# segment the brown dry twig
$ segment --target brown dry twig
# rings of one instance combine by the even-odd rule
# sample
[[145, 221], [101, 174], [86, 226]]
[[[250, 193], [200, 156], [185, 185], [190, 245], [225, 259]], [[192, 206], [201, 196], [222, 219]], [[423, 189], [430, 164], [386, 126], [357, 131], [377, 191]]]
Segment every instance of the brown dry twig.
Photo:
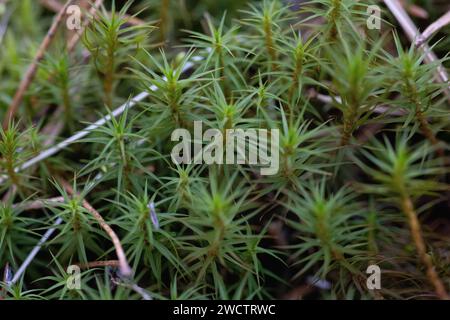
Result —
[[43, 59], [45, 53], [52, 42], [54, 38], [55, 34], [65, 15], [67, 7], [72, 4], [74, 0], [68, 0], [61, 10], [57, 14], [52, 24], [42, 42], [32, 62], [28, 68], [26, 73], [21, 82], [18, 89], [15, 94], [13, 100], [9, 106], [4, 119], [3, 123], [3, 127], [6, 129], [11, 120], [14, 116], [21, 102], [26, 91], [33, 80], [37, 71], [39, 62]]
[[[57, 119], [63, 111], [63, 109], [60, 105], [55, 112], [53, 116], [54, 121], [50, 121], [48, 125], [41, 131], [44, 133], [48, 133], [49, 135], [48, 139], [44, 142], [44, 146], [48, 146], [53, 144], [59, 134], [63, 130], [64, 126], [63, 120], [58, 121]], [[68, 42], [67, 47], [67, 53], [72, 53], [80, 39], [80, 37], [84, 30], [89, 24], [92, 20], [88, 18], [80, 31], [72, 36]], [[92, 7], [90, 11], [90, 16], [94, 17], [97, 10], [102, 4], [104, 0], [97, 0]], [[58, 3], [59, 7], [61, 5]], [[86, 58], [82, 60], [87, 60]]]
[[79, 263], [75, 264], [77, 265], [82, 269], [86, 269], [100, 267], [110, 266], [115, 267], [119, 267], [120, 265], [120, 261], [118, 260], [107, 260], [105, 261], [94, 261], [86, 263]]
[[[119, 268], [122, 276], [127, 277], [131, 276], [132, 272], [127, 260], [123, 249], [119, 239], [117, 235], [109, 225], [105, 221], [98, 211], [97, 211], [91, 206], [87, 200], [83, 199], [82, 202], [83, 207], [89, 211], [108, 235], [111, 239], [115, 248], [116, 252], [119, 262]], [[71, 186], [68, 182], [63, 179], [59, 179], [59, 181], [63, 187], [69, 194], [74, 195], [76, 194]]]

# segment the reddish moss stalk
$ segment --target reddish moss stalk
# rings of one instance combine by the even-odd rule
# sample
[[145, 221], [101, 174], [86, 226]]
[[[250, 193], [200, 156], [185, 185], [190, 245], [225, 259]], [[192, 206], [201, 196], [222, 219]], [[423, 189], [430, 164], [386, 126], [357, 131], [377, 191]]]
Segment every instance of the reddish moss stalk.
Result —
[[435, 290], [437, 296], [441, 299], [445, 300], [449, 300], [450, 298], [441, 280], [434, 267], [431, 257], [427, 254], [426, 250], [426, 246], [423, 239], [421, 229], [420, 223], [411, 200], [407, 195], [402, 196], [401, 205], [403, 211], [406, 215], [408, 219], [410, 227], [412, 239], [413, 239], [419, 258], [423, 264], [426, 268], [426, 274], [428, 279], [433, 286]]
[[[430, 142], [434, 146], [438, 145], [439, 141], [431, 129], [428, 121], [422, 111], [422, 104], [419, 99], [416, 87], [411, 82], [409, 79], [406, 79], [406, 87], [409, 94], [409, 99], [414, 105], [416, 109], [415, 114], [416, 118], [419, 123], [421, 132]], [[439, 156], [444, 156], [444, 150], [440, 147], [437, 151]]]
[[331, 28], [329, 34], [329, 36], [331, 40], [335, 40], [337, 36], [338, 31], [337, 28], [337, 22], [339, 19], [341, 14], [341, 10], [342, 0], [333, 0], [332, 3], [332, 9], [329, 15], [329, 19], [328, 20], [330, 24], [331, 22]]
[[271, 66], [272, 70], [276, 70], [277, 67], [275, 62], [277, 61], [277, 53], [274, 46], [273, 36], [271, 22], [271, 18], [267, 15], [264, 16], [263, 26], [265, 35], [265, 39], [266, 49], [271, 61]]
[[303, 59], [304, 55], [301, 47], [299, 46], [296, 50], [294, 55], [295, 63], [295, 67], [293, 72], [292, 73], [292, 83], [289, 89], [288, 96], [288, 102], [290, 102], [291, 101], [296, 89], [297, 89], [299, 81], [299, 78], [302, 72], [303, 68]]
[[355, 104], [351, 104], [348, 111], [345, 115], [344, 113], [344, 120], [342, 134], [340, 143], [340, 147], [342, 147], [348, 145], [352, 136], [354, 129], [355, 123], [357, 120], [357, 108]]
[[[439, 145], [439, 141], [434, 134], [429, 125], [428, 121], [422, 112], [423, 111], [417, 110], [416, 113], [416, 117], [420, 125], [420, 128], [423, 135], [430, 141], [433, 146]], [[442, 157], [445, 155], [444, 151], [442, 148], [438, 148], [437, 151], [438, 155]]]

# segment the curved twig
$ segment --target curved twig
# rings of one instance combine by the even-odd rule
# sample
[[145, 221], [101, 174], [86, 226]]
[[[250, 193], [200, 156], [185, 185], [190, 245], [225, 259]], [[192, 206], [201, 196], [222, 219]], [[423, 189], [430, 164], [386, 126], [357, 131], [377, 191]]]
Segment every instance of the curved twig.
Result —
[[417, 37], [416, 42], [416, 46], [420, 47], [421, 46], [436, 32], [445, 26], [450, 24], [450, 11], [446, 13], [433, 23], [427, 27], [421, 35]]
[[[82, 202], [83, 207], [89, 211], [108, 235], [111, 239], [115, 248], [116, 252], [119, 262], [119, 268], [122, 276], [127, 277], [132, 276], [132, 270], [129, 265], [124, 251], [120, 241], [117, 235], [109, 225], [105, 221], [98, 211], [91, 206], [87, 200], [83, 199]], [[63, 179], [59, 179], [59, 181], [63, 187], [68, 193], [72, 195], [76, 195], [76, 194], [72, 187], [68, 182]]]
[[[398, 0], [383, 0], [391, 12], [395, 17], [403, 29], [406, 35], [411, 42], [415, 43], [420, 34], [417, 28]], [[444, 67], [439, 63], [437, 67], [436, 75], [438, 80], [443, 83], [447, 83], [448, 85], [446, 92], [447, 96], [450, 97], [450, 88], [449, 77]], [[439, 60], [428, 45], [424, 44], [418, 48], [425, 53], [425, 63], [434, 63]]]
[[32, 62], [28, 68], [26, 73], [20, 84], [18, 89], [15, 94], [13, 100], [9, 106], [4, 119], [3, 123], [3, 127], [6, 128], [15, 114], [21, 102], [26, 91], [33, 80], [36, 74], [38, 67], [39, 62], [43, 59], [45, 53], [52, 42], [54, 38], [55, 34], [65, 15], [67, 7], [72, 4], [74, 0], [68, 0], [61, 10], [59, 11], [41, 44]]

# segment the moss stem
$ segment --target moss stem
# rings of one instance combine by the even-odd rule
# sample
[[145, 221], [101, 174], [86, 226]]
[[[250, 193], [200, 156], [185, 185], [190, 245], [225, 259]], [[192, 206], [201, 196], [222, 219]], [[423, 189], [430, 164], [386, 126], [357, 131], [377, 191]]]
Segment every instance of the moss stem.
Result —
[[434, 286], [437, 296], [441, 299], [446, 300], [450, 299], [443, 284], [436, 271], [431, 258], [426, 251], [426, 246], [423, 239], [420, 223], [411, 200], [409, 196], [403, 194], [401, 201], [401, 206], [403, 211], [406, 215], [408, 219], [410, 227], [412, 239], [413, 239], [418, 254], [421, 261], [426, 268], [426, 275], [430, 282]]

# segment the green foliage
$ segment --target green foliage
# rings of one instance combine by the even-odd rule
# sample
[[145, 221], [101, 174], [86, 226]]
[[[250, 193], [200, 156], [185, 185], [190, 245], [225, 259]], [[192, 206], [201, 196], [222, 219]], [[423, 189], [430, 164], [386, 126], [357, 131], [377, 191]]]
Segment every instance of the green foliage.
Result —
[[36, 239], [35, 233], [32, 231], [32, 227], [37, 223], [31, 218], [27, 217], [18, 209], [12, 207], [11, 204], [3, 203], [0, 206], [0, 262], [3, 264], [9, 261], [14, 268], [17, 268], [20, 263], [20, 261], [26, 257], [27, 251], [35, 243]]
[[[378, 37], [366, 28], [367, 6], [374, 2], [323, 0], [287, 4], [283, 1], [212, 1], [180, 2], [191, 10], [180, 10], [173, 1], [137, 1], [120, 4], [109, 0], [89, 21], [74, 52], [65, 51], [67, 40], [63, 30], [55, 34], [54, 42], [37, 66], [38, 71], [10, 125], [0, 131], [0, 271], [15, 274], [31, 250], [46, 232], [52, 233], [15, 284], [2, 277], [0, 298], [11, 299], [210, 299], [260, 299], [289, 297], [300, 286], [309, 285], [314, 297], [328, 299], [357, 299], [445, 297], [438, 284], [450, 290], [448, 224], [448, 166], [448, 84], [434, 81], [438, 64], [448, 64], [447, 56], [433, 63], [426, 63], [424, 53], [408, 42], [399, 29], [385, 23]], [[225, 164], [175, 164], [171, 157], [173, 130], [182, 128], [194, 135], [194, 121], [202, 121], [203, 130], [256, 129], [279, 130], [279, 170], [273, 175], [261, 176], [260, 166], [247, 163]], [[0, 45], [0, 117], [4, 116], [28, 64], [51, 22], [35, 1], [24, 1], [13, 5], [9, 0], [7, 10], [15, 10], [23, 23], [11, 22]], [[368, 291], [366, 268], [374, 263], [382, 268], [382, 289]], [[81, 267], [81, 290], [69, 289], [66, 285], [71, 276], [66, 267], [75, 264]], [[133, 272], [128, 278], [120, 273], [118, 241]], [[449, 46], [446, 39], [432, 47], [438, 53]], [[28, 22], [38, 26], [29, 30]], [[56, 144], [69, 137], [68, 143]], [[69, 191], [64, 180], [75, 190]]]
[[[324, 279], [328, 273], [337, 267], [346, 267], [348, 271], [358, 273], [357, 268], [351, 266], [349, 259], [355, 259], [359, 256], [363, 256], [367, 254], [364, 250], [366, 245], [364, 236], [367, 231], [365, 223], [365, 213], [355, 201], [355, 196], [350, 189], [342, 189], [327, 196], [325, 180], [319, 182], [311, 183], [301, 190], [299, 195], [291, 194], [292, 203], [287, 207], [297, 215], [299, 221], [288, 221], [299, 233], [300, 244], [291, 246], [296, 251], [291, 257], [296, 264], [302, 265], [302, 269], [295, 276], [299, 276], [313, 266], [319, 265], [316, 274]], [[303, 257], [309, 251], [315, 252]]]
[[83, 43], [92, 56], [95, 68], [103, 83], [104, 101], [107, 107], [112, 108], [114, 100], [114, 93], [116, 90], [117, 82], [120, 77], [119, 68], [124, 62], [128, 60], [130, 55], [136, 54], [136, 50], [140, 47], [146, 39], [151, 28], [147, 25], [132, 26], [126, 25], [129, 19], [124, 15], [132, 4], [132, 1], [128, 1], [121, 9], [120, 11], [116, 11], [115, 1], [113, 1], [111, 12], [107, 12], [103, 6], [101, 11], [89, 26], [83, 36]]

